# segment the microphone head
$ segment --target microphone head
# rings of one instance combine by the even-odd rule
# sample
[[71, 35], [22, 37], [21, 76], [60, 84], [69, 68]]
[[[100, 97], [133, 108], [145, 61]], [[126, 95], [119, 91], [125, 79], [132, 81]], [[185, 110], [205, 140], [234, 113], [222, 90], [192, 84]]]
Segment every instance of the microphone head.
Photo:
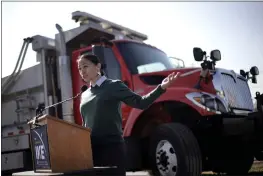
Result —
[[88, 89], [87, 85], [83, 85], [81, 88], [81, 91], [82, 93]]

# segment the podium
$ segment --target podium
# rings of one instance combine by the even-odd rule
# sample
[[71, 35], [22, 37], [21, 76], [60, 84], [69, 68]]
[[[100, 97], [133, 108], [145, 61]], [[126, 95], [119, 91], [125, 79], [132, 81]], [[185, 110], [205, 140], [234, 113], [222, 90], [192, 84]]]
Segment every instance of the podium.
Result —
[[91, 150], [90, 134], [91, 130], [87, 128], [65, 121], [49, 115], [44, 115], [39, 117], [36, 123], [35, 119], [28, 122], [30, 126], [30, 140], [31, 146], [34, 172], [38, 173], [43, 172], [56, 173], [75, 172], [73, 171], [92, 169], [93, 167], [92, 148]]

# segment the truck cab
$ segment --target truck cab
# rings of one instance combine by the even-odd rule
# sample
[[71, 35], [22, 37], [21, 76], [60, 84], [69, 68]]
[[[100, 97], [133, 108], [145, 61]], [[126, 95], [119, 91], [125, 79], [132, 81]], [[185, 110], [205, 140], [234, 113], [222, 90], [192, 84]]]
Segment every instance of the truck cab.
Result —
[[[226, 147], [229, 143], [228, 138], [232, 139], [237, 136], [243, 138], [246, 133], [253, 133], [253, 125], [246, 117], [254, 111], [252, 96], [247, 81], [252, 78], [253, 83], [256, 83], [256, 76], [259, 74], [256, 66], [252, 67], [249, 72], [240, 71], [240, 74], [221, 68], [216, 68], [216, 62], [221, 61], [221, 54], [219, 50], [212, 50], [208, 56], [201, 48], [193, 48], [193, 57], [197, 62], [201, 62], [200, 67], [195, 68], [180, 66], [180, 59], [168, 57], [167, 54], [155, 47], [145, 43], [141, 40], [128, 36], [124, 36], [118, 39], [107, 36], [108, 42], [94, 43], [80, 49], [75, 50], [72, 55], [73, 91], [75, 95], [79, 88], [83, 83], [79, 77], [75, 60], [83, 53], [92, 52], [99, 56], [105, 66], [106, 75], [112, 79], [120, 79], [131, 89], [138, 94], [143, 95], [154, 89], [166, 77], [173, 72], [180, 72], [181, 76], [177, 80], [167, 91], [146, 110], [140, 110], [122, 104], [123, 124], [123, 134], [127, 142], [129, 164], [128, 169], [141, 168], [149, 169], [149, 165], [153, 165], [159, 162], [158, 169], [154, 170], [157, 175], [171, 172], [175, 172], [172, 168], [178, 166], [170, 166], [170, 168], [165, 164], [167, 160], [158, 160], [155, 151], [165, 151], [162, 147], [157, 148], [159, 144], [165, 146], [173, 146], [168, 143], [158, 144], [154, 144], [153, 133], [167, 123], [185, 125], [181, 128], [189, 128], [193, 133], [192, 138], [197, 138], [197, 144], [191, 144], [200, 146], [200, 160], [194, 164], [198, 165], [203, 161], [204, 168], [220, 172], [235, 173], [238, 169], [238, 165], [244, 165], [243, 173], [248, 171], [252, 164], [254, 154], [250, 153], [244, 156], [234, 169], [229, 170], [223, 166], [218, 166], [208, 167], [213, 163], [218, 160], [218, 155], [215, 156], [215, 147], [209, 141], [219, 133], [223, 133], [221, 137], [226, 136], [226, 140], [219, 141], [219, 134], [217, 143], [223, 143], [222, 147]], [[75, 118], [76, 122], [80, 123], [80, 118], [78, 115], [78, 100], [74, 101]], [[240, 141], [234, 140], [234, 146], [239, 145], [247, 145], [248, 141], [244, 144]], [[232, 128], [238, 123], [243, 128]], [[175, 160], [176, 156], [170, 153], [171, 160]], [[112, 23], [110, 29], [118, 29]], [[258, 115], [255, 119], [260, 119], [262, 115]], [[178, 62], [177, 67], [175, 67], [174, 61]], [[98, 37], [106, 37], [105, 33]], [[192, 172], [200, 173], [199, 169]], [[89, 21], [94, 20], [89, 15]], [[210, 158], [208, 161], [204, 160], [205, 157]], [[141, 153], [141, 155], [134, 155], [134, 153]], [[156, 161], [156, 163], [152, 163], [148, 160]], [[168, 156], [169, 150], [164, 153]], [[149, 158], [145, 152], [152, 156]], [[226, 156], [227, 160], [233, 159]], [[82, 13], [83, 17], [88, 14]], [[246, 76], [250, 73], [253, 76]], [[260, 147], [262, 151], [262, 141]], [[263, 135], [262, 131], [258, 134]], [[242, 129], [250, 129], [245, 131]], [[165, 168], [165, 172], [161, 170]]]

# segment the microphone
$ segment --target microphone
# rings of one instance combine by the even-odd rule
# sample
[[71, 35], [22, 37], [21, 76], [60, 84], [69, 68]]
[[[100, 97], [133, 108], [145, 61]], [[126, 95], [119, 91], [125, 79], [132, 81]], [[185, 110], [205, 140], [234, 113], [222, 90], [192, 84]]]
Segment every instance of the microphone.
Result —
[[36, 115], [35, 120], [40, 116], [41, 116], [43, 111], [52, 107], [54, 107], [67, 101], [77, 98], [79, 96], [89, 88], [85, 85], [84, 84], [81, 88], [80, 94], [79, 92], [76, 96], [75, 96], [62, 101], [46, 107], [43, 106], [43, 104], [39, 104], [37, 109], [36, 110]]
[[85, 92], [88, 88], [87, 85], [83, 85], [81, 88], [81, 93]]

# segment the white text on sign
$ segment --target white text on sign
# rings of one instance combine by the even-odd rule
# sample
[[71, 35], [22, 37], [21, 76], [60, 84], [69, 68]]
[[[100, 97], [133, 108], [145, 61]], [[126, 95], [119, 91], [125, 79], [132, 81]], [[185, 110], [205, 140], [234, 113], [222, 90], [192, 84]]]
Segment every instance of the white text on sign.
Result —
[[44, 160], [45, 159], [44, 152], [44, 145], [37, 145], [39, 146], [35, 146], [36, 155], [36, 159], [39, 160]]

